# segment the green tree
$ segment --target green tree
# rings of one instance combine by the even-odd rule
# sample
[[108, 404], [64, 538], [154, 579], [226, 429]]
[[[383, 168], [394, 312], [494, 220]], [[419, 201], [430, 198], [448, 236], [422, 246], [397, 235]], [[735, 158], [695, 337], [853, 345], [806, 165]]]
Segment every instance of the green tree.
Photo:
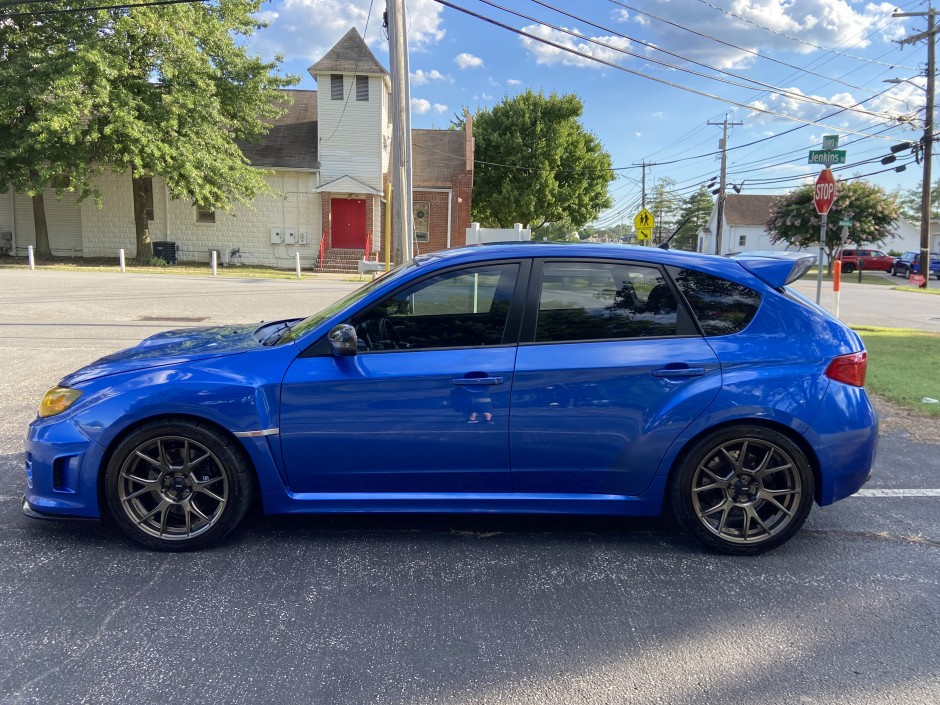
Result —
[[[853, 222], [848, 229], [848, 242], [857, 246], [867, 245], [880, 246], [892, 233], [892, 227], [899, 215], [897, 202], [881, 188], [860, 180], [837, 182], [834, 202], [828, 216], [824, 245], [830, 264], [834, 251], [842, 245], [840, 220], [847, 219]], [[804, 248], [819, 247], [821, 222], [813, 203], [814, 186], [810, 184], [792, 191], [778, 199], [772, 207], [766, 228], [774, 243], [785, 242], [791, 246]]]
[[696, 251], [698, 243], [698, 230], [708, 223], [714, 203], [712, 195], [709, 189], [704, 185], [686, 199], [677, 217], [677, 224], [681, 225], [670, 246], [674, 249]]
[[601, 211], [613, 205], [608, 193], [608, 184], [615, 179], [610, 156], [595, 136], [584, 129], [579, 121], [584, 106], [575, 94], [547, 96], [530, 90], [511, 98], [505, 98], [491, 109], [479, 109], [473, 117], [476, 165], [473, 189], [473, 218], [488, 227], [511, 227], [515, 222], [536, 229], [547, 223], [569, 223], [574, 230], [595, 219]]
[[75, 185], [67, 176], [78, 171], [71, 166], [77, 162], [87, 164], [93, 159], [86, 140], [61, 139], [52, 132], [58, 125], [49, 125], [49, 105], [71, 97], [59, 95], [53, 88], [61, 76], [73, 74], [77, 57], [68, 38], [95, 31], [96, 17], [85, 13], [63, 13], [41, 17], [12, 17], [0, 21], [0, 125], [0, 194], [10, 188], [31, 196], [35, 227], [36, 253], [41, 258], [52, 257], [45, 215], [44, 191], [54, 180], [60, 198], [66, 189], [74, 189]]
[[[893, 194], [898, 205], [900, 216], [916, 227], [920, 225], [921, 217], [922, 191], [920, 185], [907, 189], [897, 189]], [[940, 218], [940, 179], [938, 179], [931, 190], [931, 210], [930, 215], [931, 219]]]
[[20, 142], [0, 142], [0, 187], [6, 178], [17, 187], [23, 183], [22, 173], [37, 173], [28, 183], [34, 191], [45, 176], [54, 173], [67, 176], [79, 197], [98, 196], [93, 179], [106, 168], [131, 175], [138, 262], [147, 262], [153, 256], [146, 214], [145, 177], [161, 176], [172, 198], [187, 200], [211, 209], [227, 209], [237, 202], [249, 202], [259, 194], [271, 192], [263, 171], [250, 167], [237, 142], [259, 140], [283, 110], [286, 97], [279, 89], [297, 82], [296, 77], [278, 75], [279, 57], [269, 63], [249, 54], [243, 40], [265, 25], [255, 17], [263, 0], [222, 0], [212, 5], [202, 3], [93, 13], [75, 13], [76, 21], [48, 26], [47, 16], [22, 16], [0, 29], [0, 47], [17, 46], [30, 56], [21, 63], [43, 68], [50, 55], [60, 60], [28, 81], [8, 80], [17, 76], [8, 66], [0, 70], [0, 106], [21, 116]]
[[654, 222], [654, 229], [652, 237], [652, 244], [660, 244], [669, 238], [676, 224], [676, 220], [681, 201], [674, 189], [676, 181], [667, 177], [657, 180], [646, 199], [646, 208], [653, 214]]

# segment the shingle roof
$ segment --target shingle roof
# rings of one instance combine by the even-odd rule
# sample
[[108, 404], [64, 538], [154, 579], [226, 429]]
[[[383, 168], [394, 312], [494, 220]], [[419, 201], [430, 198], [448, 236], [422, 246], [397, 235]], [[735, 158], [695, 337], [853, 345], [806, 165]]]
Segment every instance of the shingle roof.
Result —
[[757, 195], [729, 194], [726, 198], [724, 209], [725, 220], [730, 225], [748, 226], [765, 225], [769, 217], [770, 208], [777, 197], [770, 195]]
[[466, 172], [466, 133], [462, 130], [444, 130], [414, 129], [412, 133], [412, 151], [413, 181], [415, 188], [422, 186], [450, 186], [455, 178]]
[[239, 143], [243, 153], [253, 166], [265, 168], [296, 168], [319, 169], [318, 150], [317, 92], [306, 90], [286, 90], [293, 98], [293, 102], [284, 114], [274, 122], [271, 129], [260, 143]]
[[388, 75], [386, 69], [382, 66], [353, 26], [347, 33], [330, 51], [307, 69], [311, 75], [331, 73], [369, 75]]

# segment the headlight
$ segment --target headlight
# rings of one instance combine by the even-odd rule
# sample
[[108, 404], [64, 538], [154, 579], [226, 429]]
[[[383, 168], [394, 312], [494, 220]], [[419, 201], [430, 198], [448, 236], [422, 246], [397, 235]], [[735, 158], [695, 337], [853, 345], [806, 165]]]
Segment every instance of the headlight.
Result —
[[51, 389], [44, 394], [39, 406], [39, 417], [50, 417], [61, 413], [69, 409], [82, 394], [81, 391], [65, 387], [57, 387]]

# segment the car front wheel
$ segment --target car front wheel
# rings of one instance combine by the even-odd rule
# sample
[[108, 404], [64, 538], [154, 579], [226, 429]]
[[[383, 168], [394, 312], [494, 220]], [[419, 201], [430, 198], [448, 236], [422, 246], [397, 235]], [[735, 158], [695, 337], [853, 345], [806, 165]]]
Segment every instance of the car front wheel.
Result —
[[177, 551], [202, 548], [221, 539], [239, 523], [250, 505], [254, 487], [248, 461], [234, 439], [224, 438], [210, 427], [187, 420], [152, 421], [125, 438], [111, 457], [105, 479], [105, 491], [110, 512], [121, 529], [137, 542], [158, 550]]
[[673, 510], [680, 523], [706, 546], [730, 554], [755, 554], [770, 550], [789, 540], [801, 527], [810, 511], [814, 495], [814, 479], [806, 457], [797, 445], [781, 433], [760, 426], [742, 425], [711, 433], [696, 443], [685, 455], [672, 479], [670, 498]]
[[892, 277], [897, 276], [897, 272], [893, 264], [891, 267], [890, 265], [888, 272]]

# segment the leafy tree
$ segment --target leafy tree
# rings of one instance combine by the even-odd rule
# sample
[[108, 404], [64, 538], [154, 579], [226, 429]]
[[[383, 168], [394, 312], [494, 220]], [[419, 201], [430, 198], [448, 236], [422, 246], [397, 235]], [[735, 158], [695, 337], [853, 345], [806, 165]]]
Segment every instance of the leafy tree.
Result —
[[[919, 226], [921, 219], [921, 208], [922, 198], [921, 185], [907, 189], [897, 189], [893, 194], [898, 205], [900, 215], [914, 226]], [[930, 215], [931, 219], [940, 218], [940, 179], [938, 179], [931, 190], [931, 208]]]
[[654, 216], [654, 230], [651, 242], [658, 244], [664, 242], [672, 234], [676, 221], [678, 210], [680, 206], [680, 199], [674, 189], [676, 181], [668, 177], [657, 180], [646, 200], [646, 207]]
[[[831, 264], [834, 251], [842, 245], [840, 220], [847, 219], [853, 222], [848, 229], [848, 242], [857, 246], [868, 245], [879, 246], [892, 234], [891, 229], [898, 217], [898, 205], [882, 188], [860, 180], [844, 182], [837, 182], [834, 202], [828, 216], [825, 240], [823, 244]], [[785, 242], [792, 247], [807, 248], [819, 246], [821, 222], [813, 203], [814, 186], [810, 184], [792, 191], [778, 199], [772, 207], [766, 228], [774, 243]]]
[[584, 106], [575, 94], [547, 96], [530, 90], [511, 98], [506, 98], [491, 109], [478, 109], [473, 118], [476, 158], [479, 162], [475, 169], [473, 191], [473, 218], [488, 227], [510, 227], [517, 222], [536, 229], [547, 223], [569, 223], [574, 230], [595, 219], [600, 212], [612, 205], [607, 186], [615, 177], [610, 156], [595, 136], [585, 130], [579, 121]]
[[286, 97], [279, 89], [297, 82], [295, 77], [277, 75], [280, 57], [269, 63], [247, 53], [243, 39], [264, 25], [255, 16], [263, 0], [221, 0], [213, 5], [200, 3], [73, 15], [85, 18], [48, 27], [47, 16], [23, 16], [2, 27], [0, 47], [16, 44], [30, 57], [21, 62], [43, 67], [51, 52], [44, 47], [51, 41], [55, 58], [64, 53], [69, 56], [28, 81], [4, 80], [16, 74], [0, 73], [0, 107], [21, 116], [23, 140], [16, 147], [0, 142], [0, 186], [5, 178], [18, 185], [11, 173], [36, 172], [32, 190], [51, 172], [66, 175], [81, 198], [97, 194], [93, 179], [107, 167], [118, 173], [131, 172], [138, 263], [145, 263], [153, 256], [146, 213], [145, 177], [160, 176], [173, 198], [187, 200], [210, 209], [225, 209], [269, 191], [264, 172], [250, 166], [236, 142], [258, 140], [282, 111]]
[[72, 165], [89, 163], [92, 159], [87, 140], [61, 139], [55, 132], [62, 128], [49, 114], [49, 105], [70, 98], [55, 92], [54, 88], [61, 77], [73, 74], [77, 57], [68, 38], [94, 31], [97, 19], [88, 13], [62, 13], [35, 18], [14, 16], [0, 22], [0, 125], [0, 194], [10, 188], [28, 194], [32, 200], [36, 238], [36, 254], [43, 258], [52, 257], [45, 215], [44, 191], [55, 178], [59, 197], [63, 194], [67, 183], [72, 190], [81, 179], [70, 180], [63, 177], [82, 172], [83, 167]]
[[708, 223], [714, 203], [712, 195], [709, 189], [704, 185], [688, 197], [677, 216], [677, 223], [682, 224], [675, 236], [670, 246], [675, 249], [696, 251], [698, 243], [698, 230]]

